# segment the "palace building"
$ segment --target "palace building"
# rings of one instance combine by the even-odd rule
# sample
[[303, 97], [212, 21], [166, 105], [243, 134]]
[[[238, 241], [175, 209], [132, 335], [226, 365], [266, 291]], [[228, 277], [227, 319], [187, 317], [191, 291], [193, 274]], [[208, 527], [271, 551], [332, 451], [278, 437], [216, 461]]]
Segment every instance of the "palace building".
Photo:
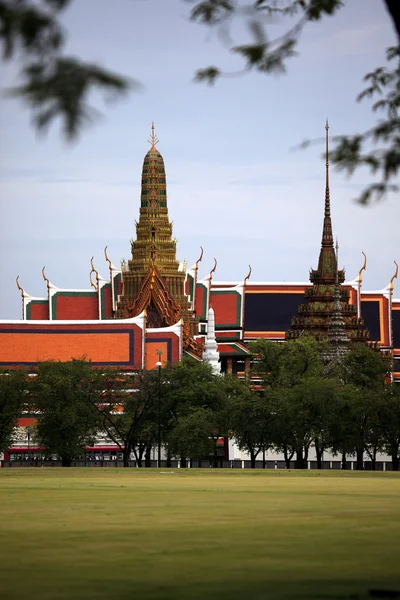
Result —
[[[42, 269], [45, 293], [41, 298], [33, 297], [17, 282], [22, 302], [22, 321], [0, 321], [0, 366], [7, 368], [34, 364], [47, 359], [68, 360], [84, 356], [96, 366], [115, 366], [127, 372], [154, 368], [161, 354], [163, 363], [176, 363], [184, 357], [211, 362], [215, 370], [243, 376], [251, 372], [251, 355], [247, 346], [250, 341], [262, 338], [282, 342], [286, 339], [294, 339], [306, 332], [329, 341], [335, 354], [354, 341], [374, 343], [384, 350], [392, 353], [394, 361], [394, 379], [400, 381], [400, 299], [394, 299], [394, 282], [399, 268], [383, 291], [366, 291], [362, 289], [363, 273], [366, 267], [366, 256], [356, 279], [345, 281], [345, 270], [340, 270], [332, 232], [328, 157], [326, 161], [325, 195], [322, 238], [317, 269], [310, 271], [310, 282], [256, 282], [251, 280], [251, 268], [246, 276], [232, 282], [216, 281], [217, 260], [203, 280], [198, 275], [204, 250], [189, 269], [177, 259], [176, 245], [168, 212], [166, 176], [163, 158], [157, 148], [158, 140], [152, 126], [150, 148], [143, 161], [139, 218], [136, 224], [136, 237], [131, 243], [131, 259], [115, 267], [105, 248], [103, 269], [91, 258], [90, 289], [70, 290], [56, 287]], [[328, 145], [328, 125], [325, 138]]]

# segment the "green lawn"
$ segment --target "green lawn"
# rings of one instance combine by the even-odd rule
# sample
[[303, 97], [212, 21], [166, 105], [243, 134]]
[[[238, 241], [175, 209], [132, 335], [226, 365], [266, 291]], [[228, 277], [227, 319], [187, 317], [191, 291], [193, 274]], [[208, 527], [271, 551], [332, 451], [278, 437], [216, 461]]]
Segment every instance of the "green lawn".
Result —
[[366, 598], [370, 588], [400, 589], [400, 473], [346, 473], [324, 472], [187, 470], [47, 469], [0, 469], [0, 595], [2, 599], [51, 600], [71, 599], [102, 600], [194, 599], [227, 600], [237, 599], [256, 600]]

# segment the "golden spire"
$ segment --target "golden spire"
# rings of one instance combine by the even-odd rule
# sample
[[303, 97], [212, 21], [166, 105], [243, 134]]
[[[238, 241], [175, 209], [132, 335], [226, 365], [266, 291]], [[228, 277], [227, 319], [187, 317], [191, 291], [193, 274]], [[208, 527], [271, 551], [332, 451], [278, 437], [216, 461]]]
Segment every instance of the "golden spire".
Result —
[[396, 269], [395, 273], [391, 279], [389, 285], [390, 290], [393, 291], [394, 287], [394, 283], [393, 285], [394, 279], [396, 279], [398, 277], [398, 273], [399, 269], [398, 264], [395, 260], [394, 263], [396, 265]]
[[151, 149], [156, 149], [156, 145], [159, 141], [158, 137], [155, 135], [154, 120], [152, 123], [152, 132], [148, 141], [151, 145]]
[[361, 283], [363, 279], [362, 277], [362, 273], [365, 269], [366, 271], [367, 263], [367, 257], [364, 251], [362, 251], [362, 253], [364, 257], [364, 263], [359, 272], [359, 274], [358, 279], [360, 283]]

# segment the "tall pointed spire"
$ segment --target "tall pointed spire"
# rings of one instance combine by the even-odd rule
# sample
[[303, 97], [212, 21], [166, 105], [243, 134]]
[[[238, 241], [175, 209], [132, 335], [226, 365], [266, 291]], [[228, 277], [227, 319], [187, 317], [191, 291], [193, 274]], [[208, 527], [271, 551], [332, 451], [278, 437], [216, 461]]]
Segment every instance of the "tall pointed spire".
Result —
[[326, 133], [326, 165], [325, 175], [326, 179], [325, 186], [325, 200], [324, 213], [323, 228], [321, 246], [317, 271], [312, 271], [310, 277], [313, 282], [316, 278], [334, 285], [337, 267], [334, 246], [331, 217], [330, 195], [329, 180], [329, 156], [328, 135], [329, 125], [327, 120], [325, 125]]
[[329, 127], [328, 120], [326, 120], [326, 126], [325, 124], [326, 134], [326, 175], [325, 198], [325, 202], [324, 219], [322, 241], [322, 247], [333, 247], [333, 239], [331, 218], [330, 201], [329, 174], [329, 158], [328, 135]]
[[364, 327], [363, 320], [357, 316], [357, 308], [350, 303], [350, 291], [342, 286], [345, 279], [345, 271], [338, 269], [338, 244], [335, 252], [332, 230], [330, 201], [329, 172], [328, 121], [326, 121], [326, 169], [325, 202], [322, 241], [319, 254], [318, 268], [310, 270], [310, 281], [313, 287], [306, 289], [305, 302], [299, 306], [297, 316], [293, 317], [290, 330], [286, 332], [286, 339], [295, 339], [306, 332], [317, 338], [328, 339], [331, 343], [331, 356], [342, 353], [347, 346], [350, 339], [354, 341], [369, 341], [369, 332]]

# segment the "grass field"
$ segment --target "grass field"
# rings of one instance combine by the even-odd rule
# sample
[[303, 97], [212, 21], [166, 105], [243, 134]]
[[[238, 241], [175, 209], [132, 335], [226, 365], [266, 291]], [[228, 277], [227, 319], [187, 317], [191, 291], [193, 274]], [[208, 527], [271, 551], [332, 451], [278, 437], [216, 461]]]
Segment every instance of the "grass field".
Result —
[[0, 469], [0, 594], [3, 599], [57, 600], [74, 598], [78, 600], [219, 599], [273, 600], [302, 599], [366, 598], [371, 588], [400, 589], [400, 473], [363, 473], [209, 470], [150, 471], [130, 469]]

